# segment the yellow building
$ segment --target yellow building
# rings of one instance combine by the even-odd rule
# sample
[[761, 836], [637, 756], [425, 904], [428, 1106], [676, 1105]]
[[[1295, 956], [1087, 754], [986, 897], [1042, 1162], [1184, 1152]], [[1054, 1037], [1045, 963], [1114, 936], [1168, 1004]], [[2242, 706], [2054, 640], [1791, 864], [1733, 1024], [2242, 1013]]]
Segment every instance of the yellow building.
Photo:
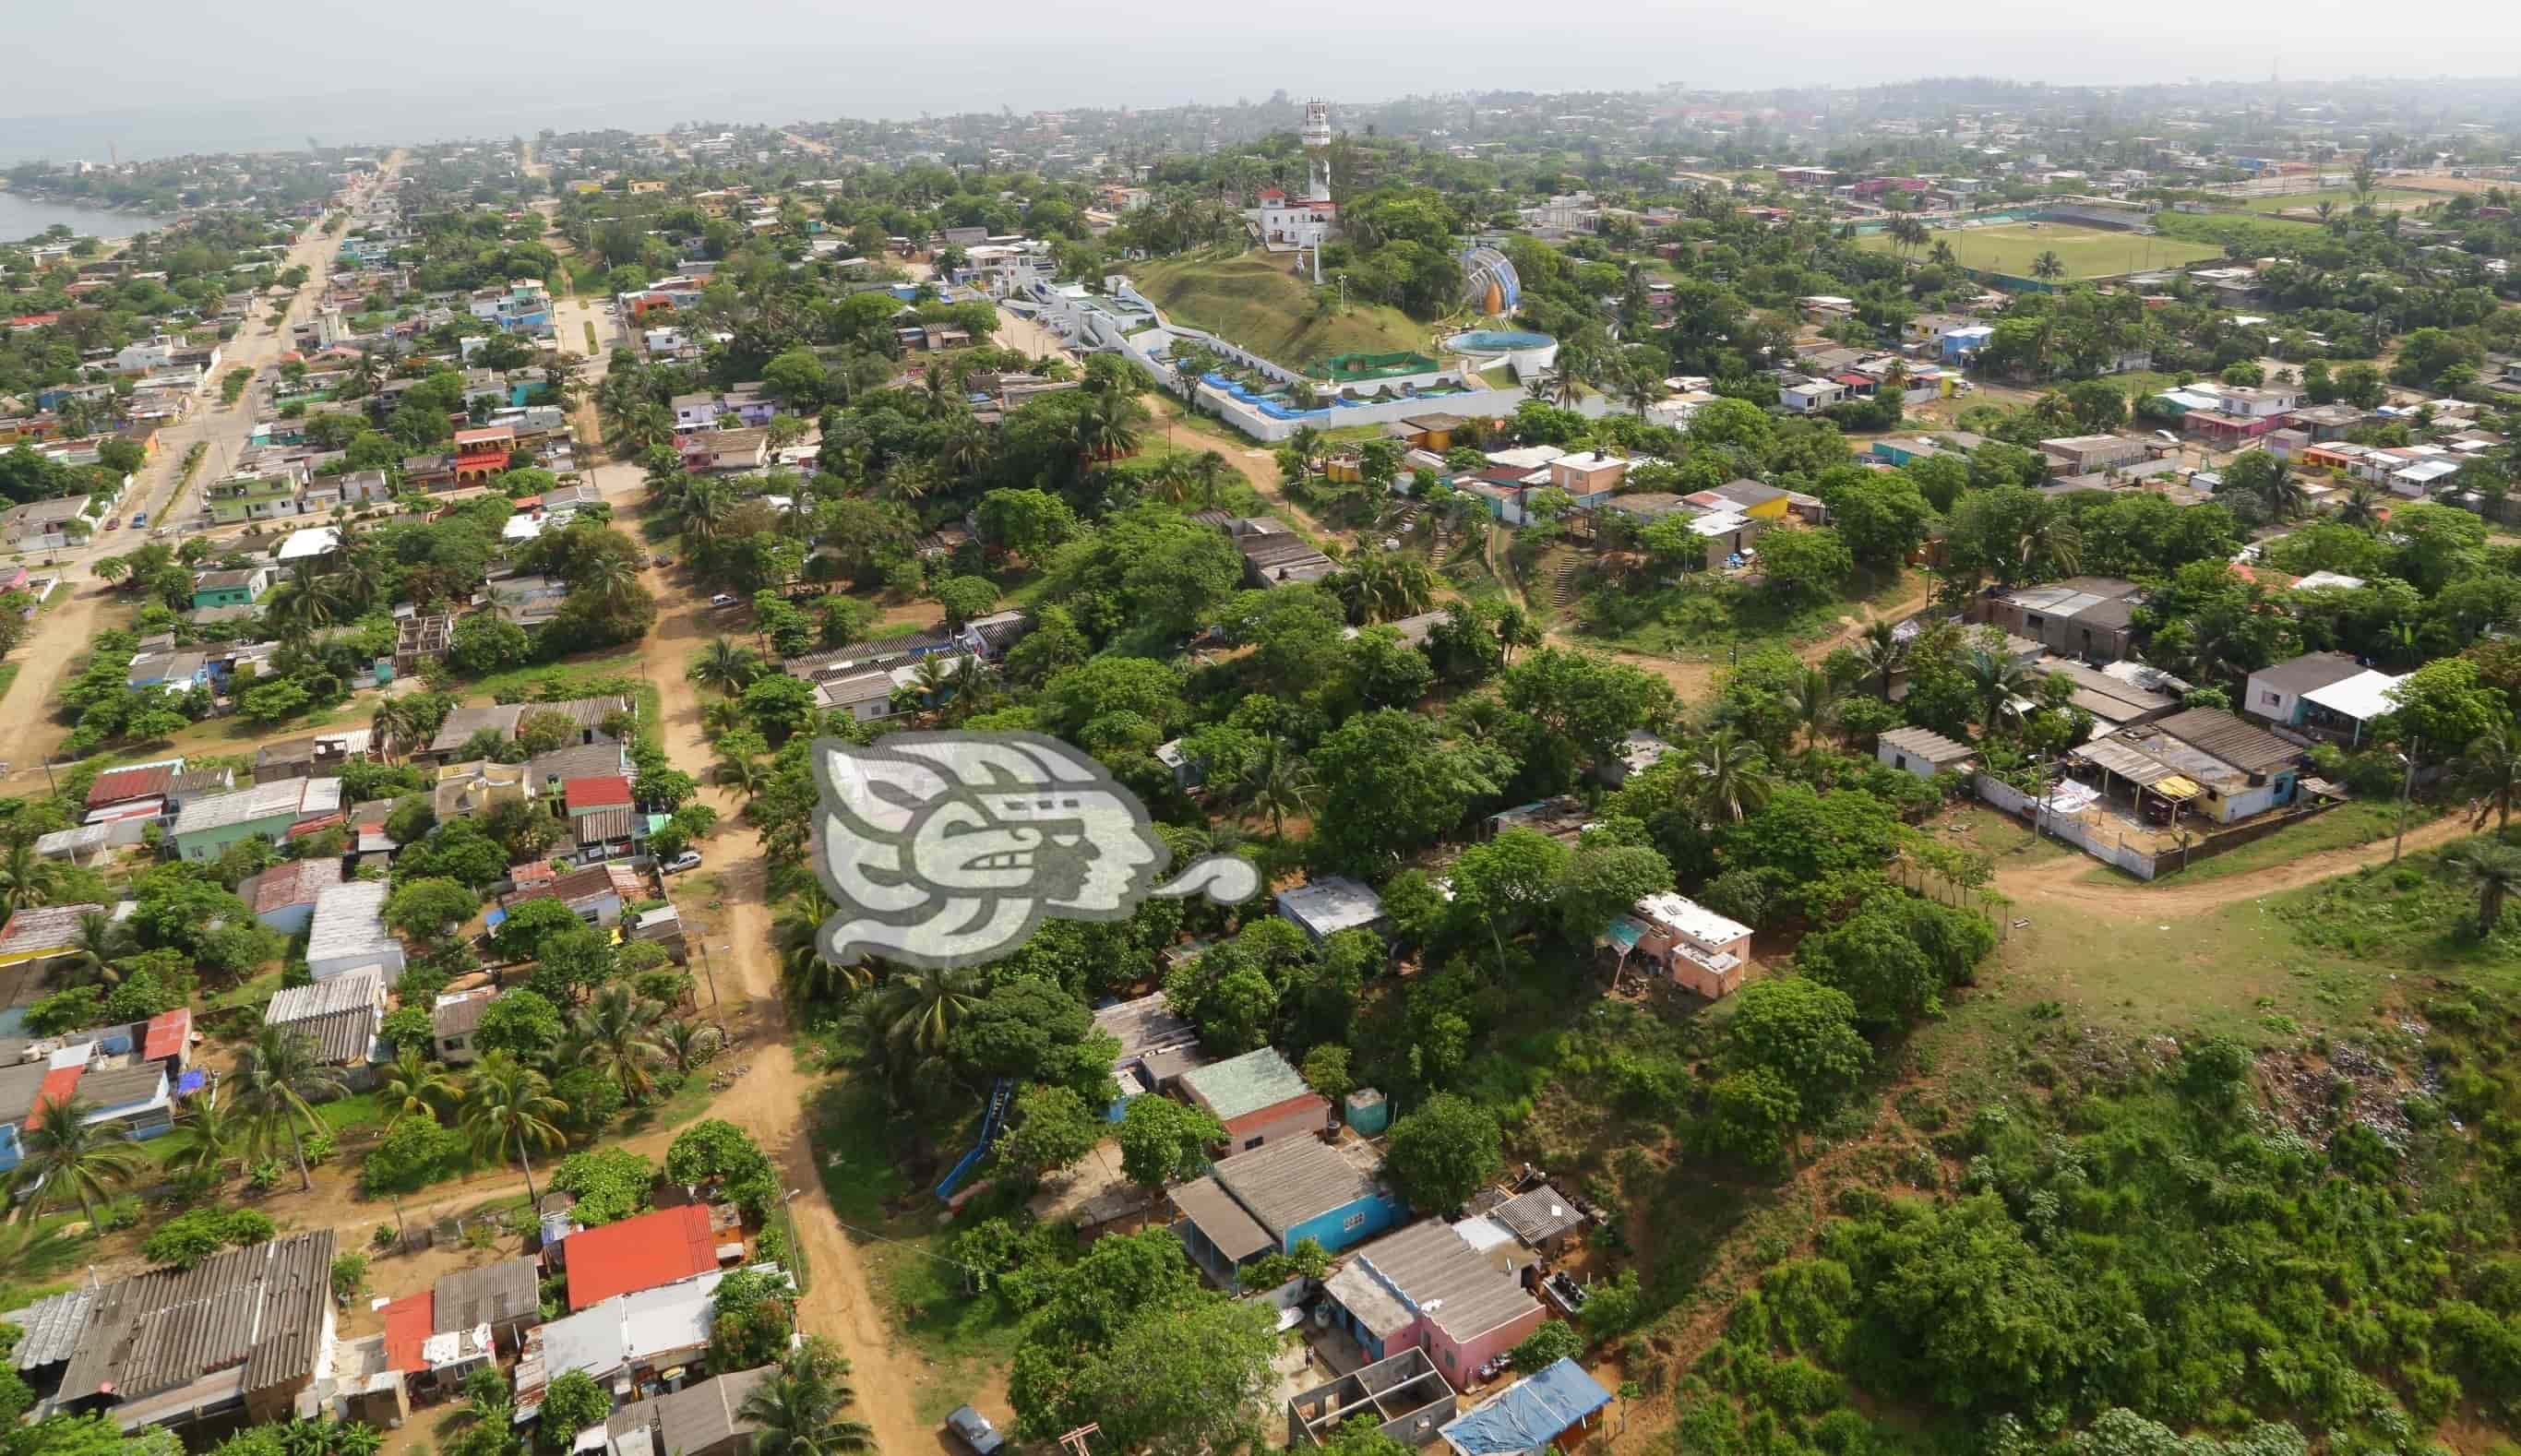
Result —
[[527, 798], [524, 766], [476, 759], [468, 762], [441, 765], [433, 795], [435, 813], [439, 822], [486, 813], [498, 803], [521, 802]]

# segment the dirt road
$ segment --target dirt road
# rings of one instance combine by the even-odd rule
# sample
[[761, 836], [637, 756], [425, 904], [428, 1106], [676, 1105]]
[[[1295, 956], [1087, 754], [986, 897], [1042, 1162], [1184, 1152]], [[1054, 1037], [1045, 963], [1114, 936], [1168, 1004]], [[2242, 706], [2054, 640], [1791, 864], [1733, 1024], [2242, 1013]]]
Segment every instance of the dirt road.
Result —
[[[2321, 881], [2371, 864], [2387, 863], [2392, 853], [2392, 841], [2385, 839], [2369, 843], [2317, 852], [2259, 870], [2187, 884], [2176, 879], [2160, 885], [2086, 879], [2096, 862], [2079, 853], [2032, 865], [1998, 869], [1994, 887], [2022, 905], [2044, 903], [2160, 918], [2191, 916]], [[2454, 813], [2408, 830], [2405, 847], [2409, 853], [2469, 836], [2466, 814]]]

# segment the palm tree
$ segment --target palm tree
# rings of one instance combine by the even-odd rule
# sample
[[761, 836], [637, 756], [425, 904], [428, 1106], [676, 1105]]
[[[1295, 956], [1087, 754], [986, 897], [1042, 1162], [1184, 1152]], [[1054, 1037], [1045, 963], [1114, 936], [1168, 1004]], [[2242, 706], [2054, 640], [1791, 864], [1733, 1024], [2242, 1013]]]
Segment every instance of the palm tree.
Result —
[[871, 1014], [879, 1033], [889, 1046], [930, 1058], [942, 1052], [954, 1031], [978, 1005], [985, 983], [977, 971], [966, 968], [950, 970], [931, 969], [894, 974], [880, 990]]
[[312, 1191], [311, 1173], [305, 1159], [301, 1129], [312, 1129], [320, 1123], [311, 1104], [327, 1097], [340, 1095], [346, 1089], [342, 1069], [323, 1064], [316, 1043], [304, 1032], [286, 1025], [266, 1024], [259, 1027], [231, 1073], [242, 1111], [253, 1115], [258, 1125], [258, 1142], [275, 1142], [283, 1132], [301, 1173], [301, 1191]]
[[1421, 614], [1431, 609], [1439, 581], [1424, 561], [1411, 557], [1378, 552], [1362, 555], [1340, 580], [1340, 591], [1352, 614], [1368, 623], [1390, 620]]
[[836, 908], [817, 884], [783, 902], [773, 919], [771, 936], [783, 978], [794, 994], [806, 1001], [835, 1000], [862, 991], [873, 983], [873, 971], [863, 960], [837, 967], [821, 954], [820, 928]]
[[573, 1064], [597, 1066], [611, 1072], [634, 1106], [643, 1103], [653, 1083], [650, 1068], [666, 1054], [651, 1033], [661, 1011], [654, 1003], [639, 998], [629, 986], [617, 983], [602, 987], [576, 1017], [570, 1044]]
[[1790, 703], [1798, 725], [1806, 735], [1808, 749], [1815, 751], [1835, 718], [1843, 691], [1840, 684], [1820, 667], [1808, 666], [1791, 688]]
[[753, 649], [741, 645], [724, 636], [717, 636], [706, 645], [688, 666], [686, 676], [704, 688], [713, 688], [732, 698], [760, 676], [763, 669], [759, 657]]
[[1702, 738], [1695, 744], [1689, 766], [1696, 780], [1696, 806], [1704, 823], [1712, 826], [1739, 823], [1749, 811], [1765, 803], [1773, 788], [1765, 753], [1729, 725]]
[[530, 1156], [560, 1145], [564, 1139], [554, 1119], [563, 1114], [566, 1105], [550, 1094], [548, 1079], [504, 1052], [493, 1052], [482, 1061], [468, 1089], [460, 1119], [476, 1150], [502, 1161], [512, 1154], [520, 1160], [530, 1201], [538, 1201], [532, 1179]]
[[2338, 508], [2337, 519], [2341, 523], [2367, 529], [2378, 525], [2382, 518], [2383, 504], [2378, 487], [2366, 482], [2357, 482], [2351, 486], [2345, 499]]
[[708, 1024], [687, 1019], [678, 1018], [662, 1022], [657, 1028], [657, 1042], [679, 1075], [688, 1075], [694, 1068], [708, 1061], [715, 1052], [719, 1038], [716, 1029]]
[[938, 456], [939, 463], [954, 475], [967, 478], [980, 475], [987, 468], [995, 449], [995, 439], [989, 428], [966, 414], [954, 423]]
[[684, 490], [676, 514], [677, 528], [684, 539], [688, 552], [704, 552], [716, 542], [727, 520], [734, 510], [734, 502], [723, 484], [710, 480], [697, 480]]
[[70, 943], [62, 954], [69, 963], [63, 977], [71, 985], [96, 984], [112, 987], [119, 984], [123, 973], [116, 960], [131, 946], [126, 929], [100, 910], [80, 914]]
[[578, 578], [572, 584], [585, 589], [607, 602], [619, 603], [640, 586], [640, 567], [634, 559], [618, 552], [605, 552], [594, 556], [579, 568]]
[[1154, 496], [1165, 503], [1179, 506], [1190, 498], [1193, 482], [1186, 457], [1174, 454], [1160, 461], [1146, 478], [1147, 486]]
[[62, 867], [37, 852], [31, 840], [13, 838], [0, 857], [0, 907], [12, 912], [48, 903], [61, 885]]
[[2282, 522], [2299, 518], [2308, 508], [2308, 494], [2285, 462], [2278, 461], [2262, 478], [2254, 494], [2256, 501], [2270, 521]]
[[1212, 509], [1215, 507], [1219, 493], [1219, 482], [1233, 468], [1219, 452], [1212, 449], [1204, 451], [1193, 460], [1191, 467], [1192, 476], [1199, 488], [1199, 499], [1203, 508]]
[[1501, 660], [1510, 664], [1517, 650], [1537, 646], [1545, 639], [1543, 633], [1520, 605], [1509, 603], [1500, 609], [1495, 624], [1495, 633], [1501, 649]]
[[2025, 526], [2019, 548], [2021, 569], [2026, 576], [2043, 572], [2048, 578], [2073, 575], [2080, 567], [2081, 535], [2073, 519], [2061, 511], [2042, 511]]
[[2521, 851], [2492, 839], [2474, 839], [2453, 846], [2442, 856], [2442, 864], [2476, 887], [2479, 897], [2477, 933], [2481, 939], [2492, 934], [2500, 921], [2506, 900], [2517, 889], [2521, 889]]
[[712, 771], [714, 781], [743, 795], [748, 802], [756, 797], [768, 787], [773, 772], [763, 762], [748, 754], [722, 753], [716, 759]]
[[1144, 413], [1143, 407], [1124, 393], [1108, 391], [1078, 413], [1076, 447], [1081, 460], [1088, 464], [1122, 458], [1135, 452], [1138, 442], [1137, 427]]
[[849, 1365], [816, 1340], [787, 1355], [777, 1374], [756, 1386], [746, 1396], [737, 1414], [755, 1427], [753, 1456], [859, 1456], [877, 1449], [872, 1427], [846, 1414], [856, 1398], [848, 1381]]
[[1978, 698], [1982, 738], [1992, 736], [2007, 704], [2016, 697], [2028, 697], [2036, 686], [2031, 672], [2012, 657], [1976, 647], [1964, 659], [1963, 665]]
[[2062, 277], [2067, 271], [2066, 266], [2053, 250], [2044, 250], [2032, 262], [2033, 277], [2042, 280], [2052, 280]]
[[179, 1143], [169, 1166], [208, 1184], [222, 1180], [231, 1164], [243, 1161], [254, 1142], [254, 1128], [231, 1099], [223, 1099], [214, 1092], [192, 1100], [176, 1121], [172, 1135]]
[[75, 1199], [91, 1228], [96, 1222], [95, 1204], [135, 1181], [151, 1165], [147, 1157], [122, 1131], [93, 1121], [99, 1111], [94, 1104], [74, 1096], [44, 1106], [22, 1133], [22, 1160], [6, 1183], [12, 1193], [41, 1185], [32, 1198], [36, 1211], [59, 1203], [66, 1195]]
[[2498, 833], [2507, 832], [2515, 797], [2521, 797], [2521, 725], [2508, 717], [2493, 724], [2468, 746], [2461, 761], [2462, 777], [2468, 791], [2478, 796], [2478, 807], [2471, 821], [2472, 829], [2481, 826], [2491, 811], [2498, 816]]
[[915, 502], [925, 497], [937, 483], [934, 473], [925, 460], [903, 457], [893, 462], [883, 472], [878, 492], [883, 499], [895, 502]]
[[651, 400], [635, 405], [627, 414], [617, 416], [617, 431], [624, 453], [635, 456], [656, 447], [670, 447], [674, 438], [673, 416], [662, 405]]
[[1929, 252], [1929, 262], [1939, 266], [1950, 266], [1957, 260], [1948, 241], [1937, 240]]
[[1885, 619], [1869, 623], [1852, 649], [1862, 668], [1862, 675], [1876, 679], [1881, 698], [1888, 702], [1894, 676], [1906, 665], [1909, 653], [1909, 641], [1897, 636], [1895, 624]]
[[1323, 451], [1323, 433], [1313, 426], [1299, 426], [1290, 435], [1287, 443], [1308, 473], [1315, 469]]
[[1247, 766], [1233, 789], [1233, 799], [1251, 812], [1267, 814], [1273, 837], [1284, 840], [1283, 820], [1288, 815], [1308, 816], [1320, 805], [1320, 789], [1311, 769], [1284, 739], [1272, 737]]
[[417, 1114], [436, 1122], [442, 1111], [454, 1107], [460, 1099], [460, 1085], [446, 1066], [426, 1057], [418, 1046], [405, 1045], [397, 1048], [396, 1059], [382, 1084], [383, 1101], [391, 1109], [387, 1123], [389, 1131], [406, 1115]]

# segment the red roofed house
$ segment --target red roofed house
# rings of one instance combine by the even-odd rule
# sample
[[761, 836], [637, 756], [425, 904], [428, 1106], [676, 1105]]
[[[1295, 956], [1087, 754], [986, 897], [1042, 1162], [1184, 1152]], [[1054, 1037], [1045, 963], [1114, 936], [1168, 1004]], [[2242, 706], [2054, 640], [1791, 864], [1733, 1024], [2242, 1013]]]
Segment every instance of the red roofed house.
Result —
[[92, 782], [85, 802], [89, 810], [160, 797], [167, 793], [176, 774], [182, 768], [182, 761], [177, 759], [112, 770], [101, 774]]
[[180, 1071], [188, 1065], [192, 1024], [190, 1008], [179, 1008], [152, 1018], [148, 1023], [142, 1049], [142, 1061], [152, 1063], [171, 1058], [171, 1070]]
[[582, 1310], [604, 1299], [671, 1284], [716, 1270], [718, 1263], [709, 1210], [704, 1205], [690, 1204], [629, 1218], [571, 1235], [560, 1246], [568, 1280], [569, 1304], [573, 1311]]
[[85, 1068], [83, 1063], [49, 1069], [44, 1077], [32, 1108], [23, 1125], [32, 1130], [42, 1122], [49, 1109], [71, 1100]]
[[607, 809], [626, 809], [632, 804], [630, 781], [622, 775], [602, 775], [569, 780], [564, 788], [566, 807], [571, 816]]
[[510, 454], [516, 444], [513, 427], [497, 426], [455, 431], [456, 459], [455, 478], [459, 483], [485, 479], [507, 471]]

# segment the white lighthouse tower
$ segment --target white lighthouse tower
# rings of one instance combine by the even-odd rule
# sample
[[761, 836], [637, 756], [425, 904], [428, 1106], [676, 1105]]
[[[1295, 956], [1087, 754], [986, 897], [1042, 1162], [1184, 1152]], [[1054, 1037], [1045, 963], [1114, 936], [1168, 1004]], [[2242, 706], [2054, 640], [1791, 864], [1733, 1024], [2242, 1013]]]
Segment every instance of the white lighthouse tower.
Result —
[[1327, 102], [1316, 99], [1306, 103], [1302, 138], [1308, 161], [1308, 202], [1319, 204], [1327, 203], [1331, 200], [1328, 151], [1332, 137]]

